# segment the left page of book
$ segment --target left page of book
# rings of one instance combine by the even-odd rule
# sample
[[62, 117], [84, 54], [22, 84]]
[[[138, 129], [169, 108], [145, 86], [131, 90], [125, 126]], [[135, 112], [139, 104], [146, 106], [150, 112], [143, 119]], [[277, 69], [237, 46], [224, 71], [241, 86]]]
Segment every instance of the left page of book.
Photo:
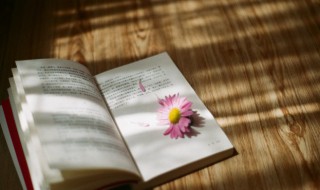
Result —
[[[16, 87], [24, 92], [19, 94], [25, 100], [25, 104], [30, 111], [32, 123], [27, 129], [23, 129], [27, 135], [31, 131], [36, 133], [39, 138], [39, 142], [45, 161], [50, 168], [72, 171], [82, 169], [90, 171], [97, 169], [126, 171], [135, 175], [139, 175], [135, 165], [132, 160], [111, 117], [90, 73], [84, 66], [70, 61], [53, 59], [39, 59], [41, 60], [17, 61], [17, 72], [15, 77], [21, 80], [15, 81]], [[76, 172], [78, 177], [83, 177], [80, 172]]]

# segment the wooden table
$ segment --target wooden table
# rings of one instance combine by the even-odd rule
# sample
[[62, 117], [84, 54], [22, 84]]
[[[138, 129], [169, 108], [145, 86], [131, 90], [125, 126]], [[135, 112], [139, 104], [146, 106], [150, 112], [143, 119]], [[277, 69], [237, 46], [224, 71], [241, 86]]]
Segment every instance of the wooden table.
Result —
[[[62, 0], [22, 2], [5, 0], [0, 3], [0, 40], [1, 100], [7, 97], [8, 78], [15, 60], [53, 57], [75, 60], [89, 67], [93, 74], [125, 64], [166, 50], [225, 131], [236, 148], [238, 155], [219, 163], [158, 187], [155, 189], [320, 189], [320, 25], [320, 2], [315, 0], [262, 0], [258, 1], [236, 0], [204, 0], [200, 1], [166, 0], [138, 1], [124, 0], [66, 1]], [[0, 136], [0, 189], [21, 189], [20, 184], [1, 131]]]

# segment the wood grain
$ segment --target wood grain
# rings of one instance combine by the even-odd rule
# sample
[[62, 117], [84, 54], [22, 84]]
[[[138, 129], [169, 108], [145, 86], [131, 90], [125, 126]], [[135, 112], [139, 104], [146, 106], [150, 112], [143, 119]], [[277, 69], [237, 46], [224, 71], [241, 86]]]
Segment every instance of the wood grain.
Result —
[[[76, 0], [34, 1], [28, 2], [4, 0], [0, 4], [0, 46], [1, 54], [0, 99], [7, 98], [8, 79], [15, 60], [52, 57], [76, 60], [85, 65], [95, 74], [166, 50], [230, 138], [238, 153], [236, 156], [155, 188], [160, 190], [183, 189], [320, 189], [320, 183], [320, 52], [320, 2], [315, 0], [262, 0], [258, 1], [240, 0], [206, 0], [198, 1], [170, 0], [136, 1], [126, 0], [94, 1]], [[0, 133], [0, 189], [21, 189], [2, 133]]]

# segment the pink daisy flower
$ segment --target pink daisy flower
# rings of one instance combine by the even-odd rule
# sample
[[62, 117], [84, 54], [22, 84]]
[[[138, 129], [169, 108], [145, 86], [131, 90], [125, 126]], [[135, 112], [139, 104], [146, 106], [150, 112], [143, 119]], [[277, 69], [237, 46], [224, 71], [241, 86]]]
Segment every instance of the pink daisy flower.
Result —
[[164, 135], [169, 135], [170, 133], [170, 137], [173, 138], [177, 139], [179, 137], [183, 138], [185, 133], [191, 132], [190, 131], [189, 126], [191, 122], [190, 118], [189, 118], [193, 113], [192, 109], [191, 111], [191, 105], [193, 104], [184, 97], [179, 97], [179, 94], [174, 94], [173, 96], [169, 95], [167, 98], [167, 96], [163, 99], [159, 99], [158, 101], [161, 106], [158, 111], [158, 118], [160, 122], [160, 124], [164, 124], [168, 125], [169, 123], [169, 127], [164, 133]]

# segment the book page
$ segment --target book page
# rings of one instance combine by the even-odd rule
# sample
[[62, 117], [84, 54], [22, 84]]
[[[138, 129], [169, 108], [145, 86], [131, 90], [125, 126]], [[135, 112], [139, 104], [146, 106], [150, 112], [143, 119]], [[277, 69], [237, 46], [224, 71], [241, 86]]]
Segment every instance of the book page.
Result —
[[26, 102], [32, 114], [35, 130], [39, 137], [45, 158], [50, 167], [64, 170], [68, 169], [72, 170], [79, 169], [114, 169], [123, 170], [138, 174], [135, 166], [107, 109], [105, 104], [92, 76], [84, 66], [70, 61], [53, 59], [39, 59], [41, 60], [17, 61], [17, 69], [22, 82], [22, 88], [24, 89]]
[[[96, 79], [116, 122], [139, 169], [145, 181], [147, 181], [186, 165], [233, 148], [232, 145], [214, 118], [198, 97], [192, 88], [166, 53], [164, 53], [124, 66], [105, 72], [96, 76]], [[190, 133], [183, 138], [173, 139], [163, 134], [169, 126], [159, 124], [157, 117], [157, 111], [160, 106], [157, 99], [174, 94], [178, 94], [192, 102], [193, 122]]]
[[42, 152], [39, 152], [39, 143], [38, 139], [39, 139], [29, 127], [30, 121], [25, 117], [27, 110], [23, 110], [21, 99], [20, 101], [21, 96], [18, 95], [18, 90], [15, 85], [12, 78], [9, 78], [11, 88], [8, 89], [9, 98], [15, 122], [16, 127], [22, 147], [23, 151], [28, 167], [32, 182], [33, 188], [36, 189], [42, 189], [48, 186], [48, 182], [45, 178], [49, 178], [55, 181], [60, 181], [61, 177], [60, 172], [55, 170], [52, 170], [45, 166], [44, 161], [39, 155]]

